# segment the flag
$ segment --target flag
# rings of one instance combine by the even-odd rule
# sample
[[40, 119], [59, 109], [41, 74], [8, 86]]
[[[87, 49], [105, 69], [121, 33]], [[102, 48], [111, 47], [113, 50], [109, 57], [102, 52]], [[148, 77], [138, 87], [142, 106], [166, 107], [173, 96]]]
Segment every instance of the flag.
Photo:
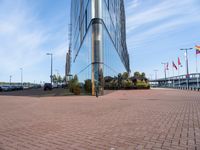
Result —
[[195, 46], [196, 51], [196, 55], [199, 54], [200, 54], [200, 46], [195, 45], [197, 46]]
[[165, 69], [168, 70], [169, 70], [169, 63], [167, 63]]
[[174, 60], [172, 63], [173, 67], [177, 70], [178, 69], [174, 62]]
[[182, 66], [179, 56], [178, 59], [178, 66], [182, 67]]

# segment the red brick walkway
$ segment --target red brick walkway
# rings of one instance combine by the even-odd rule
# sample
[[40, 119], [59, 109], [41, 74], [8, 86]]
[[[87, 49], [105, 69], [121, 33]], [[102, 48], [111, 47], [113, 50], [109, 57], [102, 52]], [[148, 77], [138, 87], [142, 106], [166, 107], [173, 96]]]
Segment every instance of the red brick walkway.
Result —
[[130, 150], [137, 149], [183, 149], [196, 150], [200, 149], [200, 93], [191, 91], [166, 90], [158, 89], [157, 90], [139, 91], [122, 91], [114, 92], [103, 97], [96, 98], [87, 96], [81, 97], [47, 97], [43, 98], [0, 96], [0, 150], [46, 150], [65, 150], [72, 149], [77, 150], [81, 149], [92, 150], [100, 149], [111, 150], [122, 150], [126, 149]]

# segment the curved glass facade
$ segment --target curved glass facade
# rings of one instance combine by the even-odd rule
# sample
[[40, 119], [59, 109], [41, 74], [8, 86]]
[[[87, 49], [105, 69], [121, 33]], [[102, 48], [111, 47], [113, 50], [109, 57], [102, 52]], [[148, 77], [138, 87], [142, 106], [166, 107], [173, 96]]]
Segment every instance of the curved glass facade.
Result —
[[72, 25], [71, 34], [72, 32], [71, 41], [71, 47], [73, 56], [72, 59], [72, 73], [78, 75], [80, 83], [87, 79], [91, 79], [92, 85], [92, 95], [94, 95], [97, 90], [103, 95], [104, 81], [104, 76], [116, 76], [121, 73], [125, 71], [130, 72], [129, 63], [129, 57], [126, 44], [126, 32], [125, 21], [124, 0], [71, 0], [71, 27]]

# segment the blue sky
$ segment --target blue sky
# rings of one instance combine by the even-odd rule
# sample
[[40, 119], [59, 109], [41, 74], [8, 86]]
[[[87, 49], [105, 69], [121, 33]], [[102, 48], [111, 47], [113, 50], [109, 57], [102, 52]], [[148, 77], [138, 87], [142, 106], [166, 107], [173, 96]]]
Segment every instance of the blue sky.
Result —
[[[65, 59], [65, 55], [68, 48], [68, 28], [69, 20], [70, 0], [61, 0], [57, 1], [53, 0], [42, 0], [38, 1], [32, 0], [0, 0], [0, 81], [9, 81], [9, 75], [13, 75], [13, 81], [20, 81], [20, 68], [23, 67], [24, 71], [24, 81], [36, 82], [45, 81], [49, 81], [50, 65], [50, 58], [46, 54], [48, 51], [54, 53], [54, 73], [58, 70], [61, 75], [64, 75]], [[174, 60], [177, 64], [177, 57], [180, 57], [183, 65], [180, 72], [183, 74], [185, 70], [184, 52], [178, 50], [181, 48], [194, 47], [195, 43], [200, 45], [200, 0], [183, 0], [179, 1], [175, 0], [125, 0], [126, 7], [127, 35], [127, 43], [130, 56], [131, 68], [132, 72], [137, 71], [144, 71], [149, 77], [151, 73], [154, 77], [154, 69], [158, 69], [158, 77], [164, 77], [162, 62], [170, 62], [170, 70], [168, 74], [172, 76], [171, 62]], [[189, 52], [190, 68], [190, 72], [195, 72], [195, 53], [194, 50]], [[199, 57], [199, 65], [200, 63], [200, 55]]]

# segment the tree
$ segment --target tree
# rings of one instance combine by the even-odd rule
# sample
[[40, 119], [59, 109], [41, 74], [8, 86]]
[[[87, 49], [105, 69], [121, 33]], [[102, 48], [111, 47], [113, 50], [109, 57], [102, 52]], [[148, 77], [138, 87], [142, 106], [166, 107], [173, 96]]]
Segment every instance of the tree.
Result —
[[75, 74], [74, 78], [72, 78], [69, 82], [69, 88], [70, 92], [74, 93], [75, 95], [79, 95], [80, 93], [80, 85], [78, 81], [78, 76], [76, 75]]
[[90, 79], [88, 79], [86, 80], [85, 81], [84, 87], [86, 91], [87, 92], [91, 93], [92, 89], [92, 84]]
[[54, 74], [52, 77], [52, 79], [53, 83], [57, 83], [57, 76]]
[[146, 78], [146, 76], [144, 72], [141, 74], [141, 78], [144, 79]]
[[78, 76], [76, 74], [74, 77], [74, 81], [78, 82]]
[[62, 83], [62, 78], [59, 74], [57, 77], [57, 81], [58, 83]]
[[134, 74], [134, 78], [139, 78], [141, 76], [139, 72], [135, 72]]
[[130, 75], [126, 72], [124, 72], [122, 76], [122, 79], [127, 80], [129, 76]]

